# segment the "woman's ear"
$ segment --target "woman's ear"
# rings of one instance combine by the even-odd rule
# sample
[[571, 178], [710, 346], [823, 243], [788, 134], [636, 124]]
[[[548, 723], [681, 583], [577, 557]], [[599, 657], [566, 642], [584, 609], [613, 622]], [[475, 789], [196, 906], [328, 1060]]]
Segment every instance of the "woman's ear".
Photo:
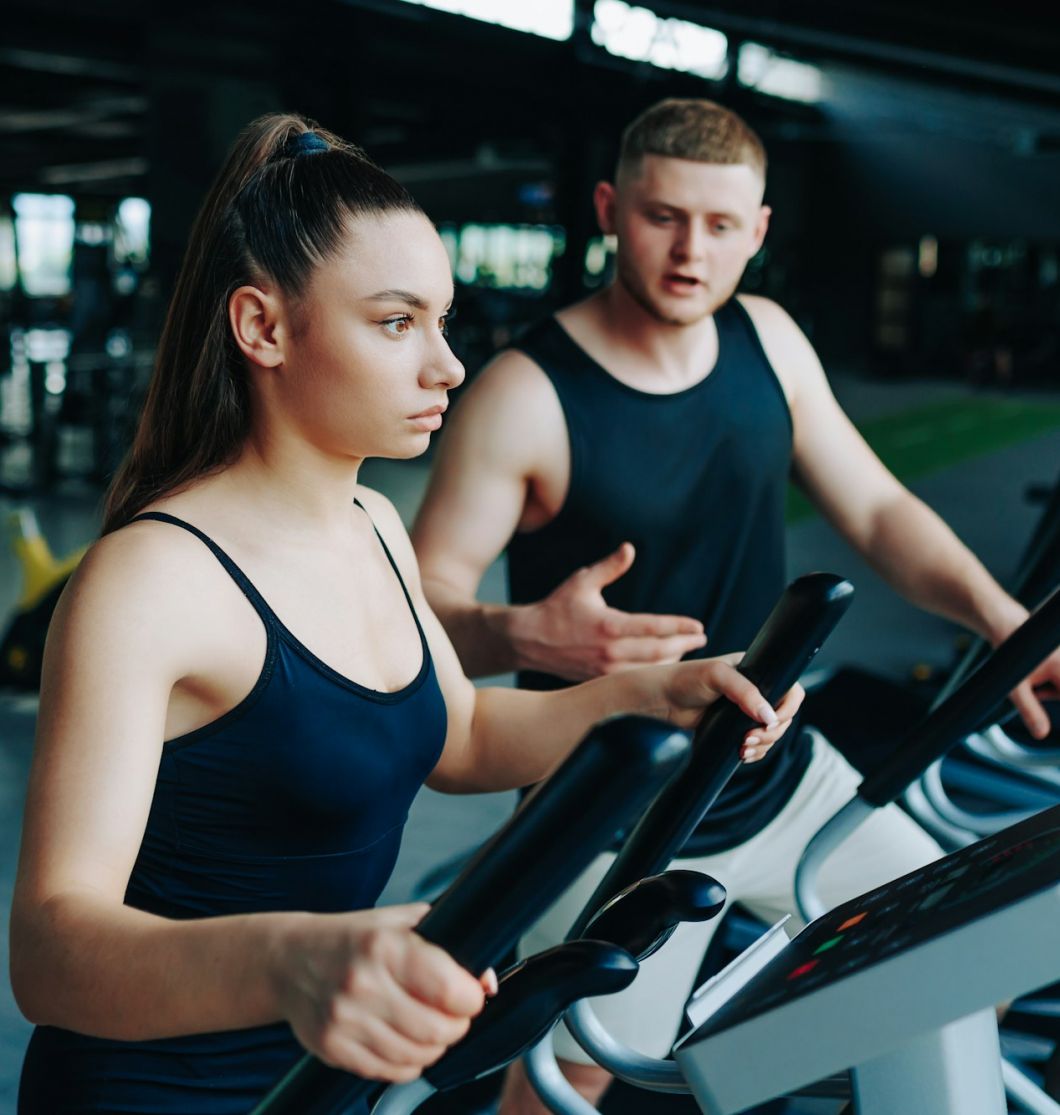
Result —
[[281, 306], [276, 295], [256, 287], [247, 285], [239, 288], [231, 295], [228, 306], [229, 320], [234, 338], [243, 355], [253, 363], [263, 368], [274, 368], [283, 364], [284, 358], [283, 344], [284, 332], [280, 324]]

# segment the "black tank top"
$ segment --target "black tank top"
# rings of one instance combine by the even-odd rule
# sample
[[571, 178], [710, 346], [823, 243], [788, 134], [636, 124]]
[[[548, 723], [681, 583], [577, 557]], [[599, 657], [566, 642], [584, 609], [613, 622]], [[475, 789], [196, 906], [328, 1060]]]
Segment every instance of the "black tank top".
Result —
[[[161, 512], [139, 515], [189, 530], [211, 550], [259, 614], [268, 636], [265, 660], [255, 687], [237, 707], [208, 725], [165, 743], [143, 841], [126, 890], [126, 905], [175, 919], [270, 911], [338, 912], [373, 907], [392, 871], [410, 803], [441, 755], [446, 733], [446, 709], [424, 633], [397, 568], [380, 535], [379, 540], [401, 585], [420, 634], [421, 664], [415, 679], [397, 692], [377, 692], [348, 679], [317, 658], [285, 626], [230, 557], [196, 527]], [[85, 1036], [55, 1027], [36, 1028], [23, 1065], [18, 1108], [20, 1115], [93, 1115], [125, 1111], [146, 1115], [245, 1115], [303, 1052], [287, 1024], [158, 1040], [124, 1042]]]
[[[745, 650], [785, 586], [784, 506], [791, 462], [792, 424], [785, 397], [745, 308], [735, 298], [715, 313], [719, 351], [714, 368], [692, 387], [668, 394], [650, 394], [621, 383], [590, 357], [552, 317], [533, 327], [516, 345], [548, 374], [563, 408], [570, 447], [570, 483], [565, 502], [556, 517], [539, 530], [516, 533], [508, 548], [509, 594], [513, 605], [538, 601], [575, 570], [604, 558], [626, 539], [637, 547], [632, 569], [603, 591], [608, 604], [625, 611], [682, 614], [702, 619], [709, 642], [694, 658]], [[703, 824], [696, 843], [705, 850], [721, 850], [742, 843], [772, 819], [790, 796], [809, 763], [809, 746], [794, 726], [762, 762], [741, 767]], [[558, 688], [566, 683], [547, 674], [520, 673], [519, 684], [529, 688]]]

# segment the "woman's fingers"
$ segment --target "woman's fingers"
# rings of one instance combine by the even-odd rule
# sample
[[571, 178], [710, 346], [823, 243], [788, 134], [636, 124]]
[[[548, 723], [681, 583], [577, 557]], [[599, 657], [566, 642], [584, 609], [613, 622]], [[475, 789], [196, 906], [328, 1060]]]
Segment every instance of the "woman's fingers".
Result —
[[791, 687], [778, 704], [776, 708], [778, 719], [791, 721], [803, 702], [805, 696], [805, 692], [802, 686], [797, 683]]

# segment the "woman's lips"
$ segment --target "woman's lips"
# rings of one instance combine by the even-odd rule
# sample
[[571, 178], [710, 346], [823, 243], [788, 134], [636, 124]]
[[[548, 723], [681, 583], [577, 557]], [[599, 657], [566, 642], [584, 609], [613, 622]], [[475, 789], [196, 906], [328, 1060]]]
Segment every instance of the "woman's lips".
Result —
[[438, 405], [412, 416], [407, 419], [421, 430], [429, 432], [440, 428], [443, 420], [442, 416], [446, 408], [444, 405]]

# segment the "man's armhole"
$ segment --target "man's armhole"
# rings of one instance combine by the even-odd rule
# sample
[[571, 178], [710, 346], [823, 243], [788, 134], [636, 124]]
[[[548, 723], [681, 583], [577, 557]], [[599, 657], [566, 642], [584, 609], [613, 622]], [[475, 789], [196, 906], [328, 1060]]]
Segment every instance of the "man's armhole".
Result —
[[794, 412], [796, 393], [796, 386], [794, 381], [778, 371], [777, 364], [782, 362], [778, 350], [771, 354], [769, 346], [763, 338], [763, 332], [770, 333], [771, 325], [767, 318], [770, 311], [762, 309], [767, 306], [774, 306], [783, 312], [777, 304], [760, 296], [740, 294], [736, 296], [736, 300], [747, 316], [754, 341], [770, 373], [783, 402], [790, 421], [794, 429]]

